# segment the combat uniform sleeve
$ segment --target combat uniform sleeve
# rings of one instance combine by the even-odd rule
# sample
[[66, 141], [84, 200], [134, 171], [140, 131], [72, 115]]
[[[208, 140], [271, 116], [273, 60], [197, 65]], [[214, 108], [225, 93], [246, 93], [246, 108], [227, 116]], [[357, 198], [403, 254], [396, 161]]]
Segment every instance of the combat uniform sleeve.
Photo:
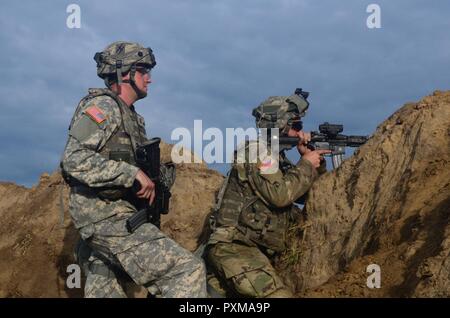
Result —
[[301, 159], [296, 165], [283, 174], [279, 168], [276, 173], [268, 174], [264, 173], [264, 167], [261, 163], [253, 164], [246, 164], [247, 174], [251, 185], [258, 196], [259, 196], [270, 205], [280, 208], [290, 205], [307, 192], [318, 175], [316, 170], [309, 161]]
[[120, 110], [112, 98], [105, 96], [101, 96], [93, 99], [84, 106], [82, 111], [75, 117], [69, 132], [69, 138], [62, 159], [62, 168], [67, 174], [90, 187], [103, 187], [118, 186], [131, 187], [139, 168], [122, 161], [109, 160], [98, 153], [120, 125], [121, 121], [121, 117]]

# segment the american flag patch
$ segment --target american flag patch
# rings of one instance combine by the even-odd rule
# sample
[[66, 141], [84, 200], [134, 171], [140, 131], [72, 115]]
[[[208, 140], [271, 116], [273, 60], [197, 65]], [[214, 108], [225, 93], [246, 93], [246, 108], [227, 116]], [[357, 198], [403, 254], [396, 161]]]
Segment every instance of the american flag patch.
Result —
[[260, 164], [259, 169], [262, 171], [264, 171], [271, 168], [274, 163], [270, 158], [265, 160]]
[[99, 123], [99, 124], [106, 120], [106, 118], [102, 111], [96, 106], [92, 106], [88, 108], [87, 108], [85, 112], [87, 115], [97, 123]]

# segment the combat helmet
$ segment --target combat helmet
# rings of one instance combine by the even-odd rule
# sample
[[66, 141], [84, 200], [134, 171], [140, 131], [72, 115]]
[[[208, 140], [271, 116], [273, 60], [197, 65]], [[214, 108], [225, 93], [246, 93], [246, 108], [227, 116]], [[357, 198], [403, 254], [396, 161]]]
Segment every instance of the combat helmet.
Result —
[[122, 76], [128, 72], [130, 72], [130, 80], [131, 84], [134, 84], [134, 76], [136, 71], [136, 67], [140, 66], [152, 69], [156, 65], [156, 61], [153, 52], [151, 48], [146, 48], [137, 43], [120, 41], [108, 45], [102, 52], [97, 52], [94, 57], [97, 64], [97, 75], [101, 78], [105, 80], [105, 84], [109, 87], [111, 78], [116, 79], [118, 84], [122, 84]]
[[257, 107], [253, 109], [252, 114], [255, 118], [257, 127], [270, 129], [273, 128], [279, 128], [280, 134], [287, 133], [290, 127], [295, 127], [301, 130], [302, 121], [300, 120], [304, 115], [309, 106], [309, 102], [307, 100], [309, 93], [304, 91], [300, 88], [297, 88], [292, 96], [271, 96]]

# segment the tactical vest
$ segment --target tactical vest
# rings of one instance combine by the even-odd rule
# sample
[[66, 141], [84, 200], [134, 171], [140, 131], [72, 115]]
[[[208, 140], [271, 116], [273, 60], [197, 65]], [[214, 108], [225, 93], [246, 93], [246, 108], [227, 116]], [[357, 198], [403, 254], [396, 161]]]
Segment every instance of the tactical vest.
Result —
[[[114, 99], [120, 110], [121, 116], [121, 123], [119, 127], [107, 141], [103, 148], [98, 153], [107, 160], [123, 161], [136, 166], [135, 154], [137, 146], [143, 143], [146, 139], [146, 135], [143, 118], [137, 114], [134, 110], [124, 104], [115, 93], [108, 89], [95, 88], [91, 88], [88, 95], [83, 98], [78, 105], [69, 128], [71, 128], [75, 119], [84, 108], [84, 105], [95, 97], [106, 95]], [[121, 188], [100, 188], [96, 190], [99, 197], [110, 200], [115, 200], [126, 197], [129, 194], [127, 189]], [[71, 185], [81, 186], [69, 177], [67, 181]]]
[[[253, 188], [247, 177], [249, 172], [245, 170], [248, 164], [234, 164], [231, 170], [223, 197], [217, 209], [214, 213], [215, 227], [219, 227], [223, 226], [236, 228], [241, 234], [235, 239], [242, 241], [249, 241], [277, 252], [285, 251], [286, 245], [286, 236], [288, 228], [292, 225], [295, 219], [296, 207], [293, 205], [283, 208], [276, 208], [267, 204], [258, 195]], [[280, 168], [283, 172], [290, 168], [290, 164], [284, 156], [280, 160]]]

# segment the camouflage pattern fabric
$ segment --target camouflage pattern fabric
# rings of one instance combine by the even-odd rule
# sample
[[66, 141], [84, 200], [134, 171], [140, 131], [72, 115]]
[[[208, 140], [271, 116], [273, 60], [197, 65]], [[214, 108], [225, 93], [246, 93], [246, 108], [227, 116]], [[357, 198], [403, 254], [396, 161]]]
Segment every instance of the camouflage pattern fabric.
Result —
[[[307, 192], [319, 174], [307, 160], [300, 160], [295, 166], [282, 154], [275, 161], [270, 155], [267, 163], [258, 159], [257, 163], [234, 163], [230, 173], [229, 183], [223, 197], [222, 204], [214, 216], [216, 228], [210, 237], [210, 244], [221, 242], [241, 241], [248, 245], [257, 244], [281, 253], [285, 248], [285, 232], [297, 218], [297, 210], [293, 208], [293, 203], [300, 198]], [[275, 164], [277, 168], [275, 172], [271, 171]], [[269, 170], [273, 173], [265, 173]]]
[[293, 296], [291, 291], [285, 286], [268, 259], [257, 247], [250, 247], [242, 244], [232, 243], [218, 243], [211, 248], [208, 254], [208, 262], [225, 282], [234, 293], [240, 296], [249, 297], [277, 297], [288, 298]]
[[[81, 236], [95, 252], [99, 253], [129, 275], [137, 284], [146, 286], [151, 292], [156, 291], [149, 286], [157, 286], [161, 297], [206, 297], [205, 269], [202, 261], [167, 237], [153, 224], [145, 224], [132, 234], [125, 229], [125, 221], [137, 210], [126, 197], [116, 197], [108, 199], [101, 195], [107, 189], [123, 191], [131, 187], [139, 169], [133, 165], [136, 146], [146, 141], [144, 119], [136, 113], [133, 106], [129, 107], [112, 92], [106, 89], [95, 89], [79, 103], [70, 126], [69, 136], [61, 163], [63, 173], [71, 182], [71, 190], [69, 200], [69, 211], [75, 226], [79, 231]], [[105, 295], [124, 296], [117, 287], [115, 279], [100, 277], [94, 273], [88, 273], [86, 296]], [[128, 158], [127, 160], [112, 160], [112, 153], [115, 157]], [[172, 181], [169, 176], [167, 182]]]
[[256, 126], [259, 128], [279, 128], [281, 132], [292, 123], [292, 121], [304, 116], [310, 104], [302, 97], [294, 94], [288, 97], [284, 96], [272, 96], [265, 100], [257, 107], [253, 110], [252, 114], [255, 118]]
[[[93, 257], [91, 257], [89, 261], [89, 268], [85, 270], [86, 278], [84, 293], [84, 298], [128, 298], [121, 284], [116, 276], [113, 271], [107, 270], [107, 266], [100, 260]], [[91, 270], [92, 266], [105, 269], [105, 270], [101, 272], [97, 270]]]
[[[221, 205], [214, 213], [214, 222], [213, 231], [208, 242], [209, 246], [205, 257], [207, 264], [219, 278], [227, 283], [234, 292], [241, 296], [248, 297], [291, 297], [292, 293], [285, 287], [273, 268], [267, 255], [274, 255], [285, 250], [287, 230], [298, 220], [298, 208], [293, 204], [304, 196], [318, 176], [318, 172], [309, 161], [301, 160], [295, 165], [291, 163], [282, 152], [279, 157], [275, 159], [269, 154], [268, 158], [260, 160], [255, 163], [246, 162], [233, 164], [226, 189], [223, 196]], [[320, 171], [326, 170], [324, 163]], [[272, 169], [275, 164], [277, 169]]]
[[[79, 182], [82, 186], [72, 186], [69, 201], [69, 211], [77, 229], [92, 223], [96, 222], [118, 213], [132, 212], [134, 208], [131, 204], [122, 199], [110, 201], [101, 200], [98, 196], [96, 190], [103, 187], [116, 188], [131, 188], [139, 169], [126, 161], [109, 160], [109, 150], [116, 148], [111, 143], [111, 139], [120, 139], [122, 143], [121, 147], [130, 153], [130, 158], [134, 159], [133, 149], [135, 144], [144, 140], [142, 133], [144, 128], [140, 128], [135, 111], [120, 101], [119, 102], [107, 95], [100, 95], [80, 104], [75, 114], [70, 127], [68, 141], [62, 159], [62, 166], [63, 172]], [[93, 107], [101, 111], [105, 120], [99, 123], [92, 119], [86, 112]], [[129, 130], [131, 136], [126, 138]], [[124, 119], [122, 126], [122, 111]]]
[[[152, 68], [156, 65], [155, 57], [151, 48], [145, 48], [138, 43], [118, 41], [107, 46], [102, 52], [98, 52], [94, 58], [97, 63], [97, 73], [99, 77], [104, 78], [110, 75], [115, 74], [119, 71], [119, 74], [124, 74], [130, 70], [132, 66], [137, 64], [146, 66]], [[117, 69], [117, 61], [120, 61], [120, 70]]]
[[[150, 286], [149, 292], [154, 294], [156, 286], [161, 297], [171, 298], [186, 297], [206, 297], [206, 276], [203, 261], [195, 257], [189, 252], [167, 237], [155, 225], [148, 223], [143, 225], [131, 234], [126, 230], [125, 223], [129, 215], [122, 215], [109, 218], [93, 225], [93, 234], [87, 242], [92, 248], [100, 253], [116, 266], [124, 270], [133, 280], [137, 285]], [[81, 235], [86, 235], [87, 228], [81, 230]]]
[[87, 298], [125, 298], [126, 296], [121, 284], [112, 269], [105, 262], [98, 258], [98, 256], [84, 240], [79, 239], [75, 248], [74, 257], [81, 268], [86, 277], [84, 292], [84, 296]]

